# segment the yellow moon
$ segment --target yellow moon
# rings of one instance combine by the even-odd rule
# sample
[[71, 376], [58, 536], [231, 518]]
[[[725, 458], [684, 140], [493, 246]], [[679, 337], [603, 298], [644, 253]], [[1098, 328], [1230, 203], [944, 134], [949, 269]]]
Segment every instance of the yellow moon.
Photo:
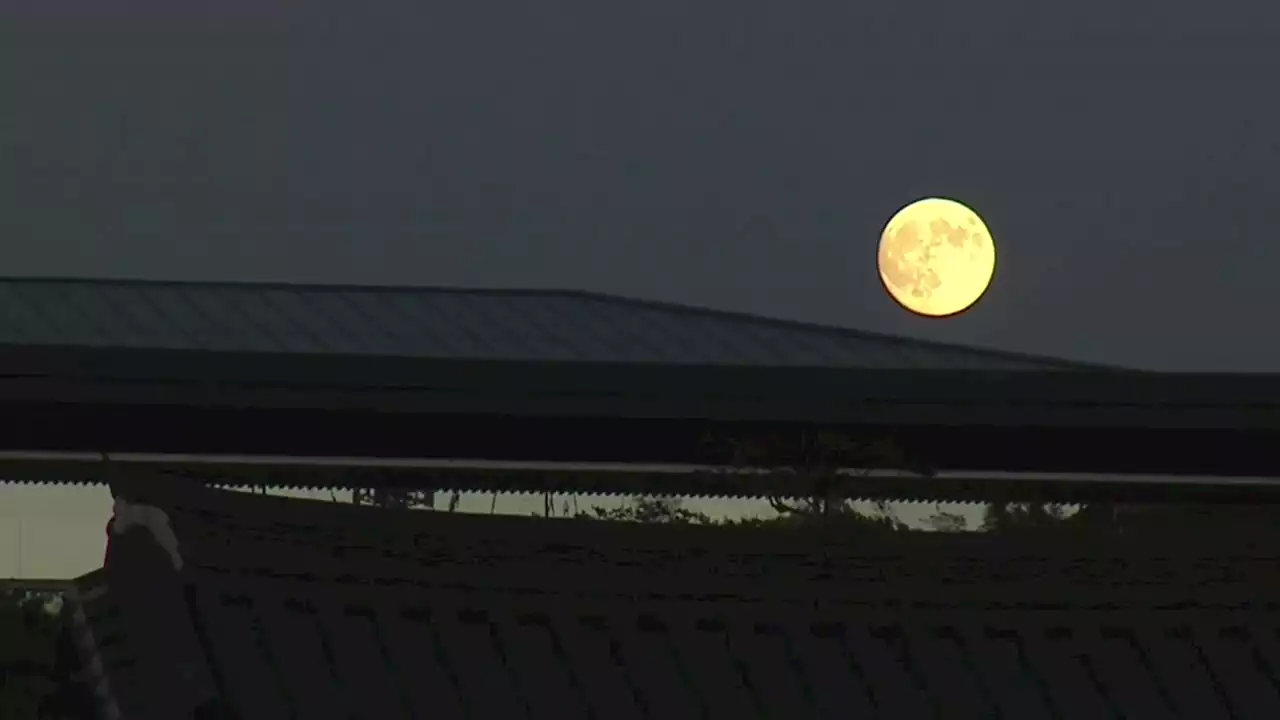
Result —
[[929, 317], [945, 317], [965, 311], [982, 296], [993, 278], [995, 266], [995, 246], [990, 231], [977, 213], [957, 201], [941, 198], [925, 198], [909, 204], [893, 215], [883, 230], [879, 244], [878, 265], [882, 283], [894, 300], [909, 311]]

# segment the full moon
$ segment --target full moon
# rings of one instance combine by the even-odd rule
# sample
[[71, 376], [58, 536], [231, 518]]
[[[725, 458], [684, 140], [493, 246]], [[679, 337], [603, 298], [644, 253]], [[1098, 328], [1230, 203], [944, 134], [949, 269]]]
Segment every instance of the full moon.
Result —
[[989, 230], [976, 212], [956, 201], [942, 198], [927, 198], [911, 203], [894, 214], [883, 230], [879, 244], [878, 267], [884, 287], [896, 302], [908, 310], [924, 316], [943, 317], [957, 314], [969, 308], [981, 297], [992, 280], [995, 266], [995, 246]]

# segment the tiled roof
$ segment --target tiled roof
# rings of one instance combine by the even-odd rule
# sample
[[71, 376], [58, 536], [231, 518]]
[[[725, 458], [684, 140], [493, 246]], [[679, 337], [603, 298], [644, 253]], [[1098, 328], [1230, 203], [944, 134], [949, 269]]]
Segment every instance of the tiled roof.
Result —
[[0, 345], [28, 345], [433, 358], [777, 366], [957, 369], [1060, 369], [1089, 367], [1066, 361], [917, 341], [864, 332], [573, 291], [401, 288], [53, 279], [0, 279]]
[[124, 488], [168, 513], [185, 563], [176, 575], [164, 554], [131, 532], [130, 544], [113, 547], [107, 570], [82, 579], [82, 589], [105, 586], [85, 625], [116, 640], [99, 654], [125, 717], [144, 717], [164, 703], [136, 699], [153, 674], [184, 690], [190, 704], [215, 694], [246, 718], [392, 718], [999, 717], [1280, 718], [1279, 559], [1239, 538], [1152, 547], [1021, 543], [1013, 549], [980, 535], [902, 534], [856, 537], [820, 533], [622, 524], [375, 510], [328, 503], [213, 491]]

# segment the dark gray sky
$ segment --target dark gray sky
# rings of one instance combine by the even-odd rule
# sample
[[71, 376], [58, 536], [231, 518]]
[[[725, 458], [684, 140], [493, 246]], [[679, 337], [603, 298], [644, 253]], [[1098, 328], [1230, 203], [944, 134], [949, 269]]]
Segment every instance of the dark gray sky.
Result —
[[[346, 3], [340, 9], [296, 11], [287, 0], [220, 3], [54, 0], [41, 7], [134, 7], [91, 22], [5, 19], [0, 48], [0, 274], [582, 288], [809, 320], [934, 339], [1166, 369], [1280, 370], [1280, 338], [1272, 329], [1277, 293], [1280, 138], [1280, 3], [970, 1], [581, 0]], [[945, 322], [911, 318], [885, 297], [873, 266], [880, 227], [902, 203], [933, 193], [957, 197], [985, 215], [1001, 252], [994, 288], [969, 314]], [[185, 4], [221, 18], [197, 22], [172, 9]]]

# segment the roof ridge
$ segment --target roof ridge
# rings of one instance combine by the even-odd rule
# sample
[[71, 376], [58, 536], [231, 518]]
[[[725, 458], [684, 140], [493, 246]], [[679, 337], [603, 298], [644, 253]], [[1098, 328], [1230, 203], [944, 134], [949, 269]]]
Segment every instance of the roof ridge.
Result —
[[677, 312], [744, 321], [844, 337], [854, 337], [901, 345], [967, 352], [998, 358], [1050, 364], [1073, 368], [1117, 371], [1129, 369], [1119, 367], [1055, 357], [962, 344], [907, 337], [848, 327], [717, 308], [589, 291], [567, 290], [560, 293], [584, 296], [603, 301], [646, 307], [669, 312]]
[[906, 337], [848, 327], [696, 305], [573, 288], [507, 288], [430, 285], [415, 286], [394, 284], [382, 285], [352, 283], [330, 284], [281, 281], [175, 280], [58, 276], [36, 277], [0, 277], [0, 283], [44, 284], [63, 283], [99, 285], [224, 288], [231, 289], [268, 289], [325, 292], [436, 293], [502, 296], [576, 297], [613, 304], [647, 308], [665, 312], [719, 318], [846, 338], [858, 338], [902, 346], [964, 352], [989, 357], [1048, 365], [1072, 369], [1106, 371], [1136, 371], [1130, 368], [1000, 349]]

